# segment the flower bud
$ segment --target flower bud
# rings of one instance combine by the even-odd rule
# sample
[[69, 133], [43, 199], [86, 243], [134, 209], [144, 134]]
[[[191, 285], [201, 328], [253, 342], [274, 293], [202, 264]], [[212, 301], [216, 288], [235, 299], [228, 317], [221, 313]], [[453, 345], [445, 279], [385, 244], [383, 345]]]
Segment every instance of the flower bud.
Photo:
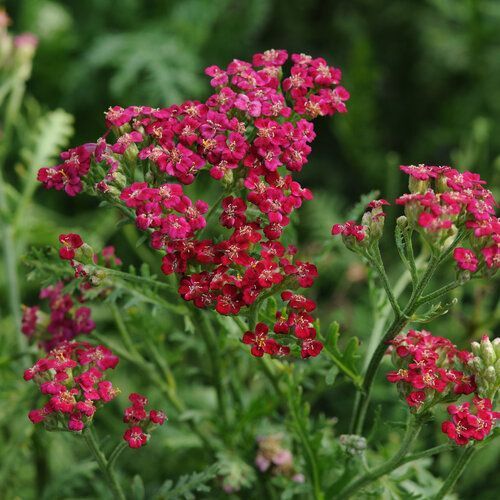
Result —
[[93, 264], [94, 252], [92, 248], [87, 243], [83, 243], [83, 245], [76, 249], [75, 252], [75, 260], [76, 260], [84, 264]]
[[468, 367], [474, 376], [478, 389], [478, 394], [482, 397], [493, 399], [500, 386], [500, 359], [497, 355], [500, 339], [497, 338], [492, 341], [485, 335], [480, 342], [473, 342], [471, 346], [474, 357], [468, 361]]
[[480, 346], [480, 356], [484, 361], [486, 365], [493, 365], [496, 360], [496, 356], [495, 351], [492, 344], [490, 340], [487, 336], [483, 336]]
[[376, 209], [367, 212], [366, 211], [362, 218], [362, 225], [367, 226], [369, 230], [370, 243], [373, 243], [381, 239], [383, 232], [385, 219], [385, 215], [381, 209]]
[[409, 180], [409, 189], [411, 193], [425, 193], [427, 190], [429, 186], [429, 181], [427, 180], [421, 180], [416, 178], [410, 175]]
[[484, 372], [484, 379], [491, 383], [495, 383], [496, 377], [496, 371], [494, 366], [488, 366]]
[[356, 435], [350, 435], [344, 434], [339, 437], [339, 441], [342, 446], [347, 453], [352, 456], [361, 455], [365, 450], [367, 446], [366, 438]]
[[493, 347], [495, 352], [496, 359], [499, 360], [500, 360], [500, 337], [496, 337], [492, 342]]
[[231, 186], [233, 183], [234, 178], [233, 171], [232, 169], [226, 169], [221, 181], [223, 186], [226, 188]]
[[475, 356], [479, 356], [480, 352], [480, 345], [479, 343], [474, 341], [474, 342], [471, 343], [471, 348], [472, 352]]
[[14, 45], [16, 49], [16, 57], [22, 62], [26, 62], [31, 61], [35, 53], [36, 48], [38, 44], [38, 40], [36, 36], [30, 33], [25, 33], [20, 35], [19, 35], [14, 38]]

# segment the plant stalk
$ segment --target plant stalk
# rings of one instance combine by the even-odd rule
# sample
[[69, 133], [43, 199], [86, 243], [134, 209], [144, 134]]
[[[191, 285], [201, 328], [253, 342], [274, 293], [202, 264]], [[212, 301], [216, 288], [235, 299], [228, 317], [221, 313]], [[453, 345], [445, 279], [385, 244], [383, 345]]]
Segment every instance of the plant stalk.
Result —
[[474, 446], [470, 446], [462, 452], [461, 456], [452, 469], [449, 474], [443, 485], [439, 491], [434, 498], [434, 500], [440, 500], [444, 498], [452, 489], [468, 464], [477, 450]]
[[402, 463], [409, 450], [419, 433], [423, 425], [421, 419], [411, 418], [407, 428], [400, 447], [396, 454], [384, 463], [376, 468], [364, 474], [352, 482], [345, 488], [334, 496], [343, 500], [348, 498], [358, 491], [374, 481], [398, 468]]
[[100, 451], [99, 445], [95, 437], [91, 428], [85, 428], [82, 434], [86, 442], [89, 449], [92, 453], [100, 468], [112, 493], [115, 500], [126, 500], [126, 498], [114, 472], [113, 468], [108, 466], [110, 464], [101, 450]]

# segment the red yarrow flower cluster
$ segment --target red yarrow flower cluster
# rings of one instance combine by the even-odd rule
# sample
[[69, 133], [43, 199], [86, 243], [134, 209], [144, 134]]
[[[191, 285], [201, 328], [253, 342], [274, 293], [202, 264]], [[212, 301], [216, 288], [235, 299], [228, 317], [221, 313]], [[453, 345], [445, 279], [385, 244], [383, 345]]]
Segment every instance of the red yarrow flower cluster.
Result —
[[129, 401], [133, 404], [124, 410], [124, 422], [130, 425], [123, 435], [124, 440], [128, 443], [130, 448], [139, 448], [147, 444], [150, 438], [150, 431], [159, 426], [163, 425], [167, 418], [164, 412], [159, 410], [155, 410], [145, 411], [148, 404], [148, 398], [137, 393], [133, 393], [129, 395]]
[[[54, 285], [42, 289], [39, 295], [40, 299], [48, 300], [49, 313], [42, 311], [39, 306], [23, 307], [21, 332], [48, 352], [62, 343], [74, 339], [77, 335], [90, 333], [96, 327], [91, 315], [91, 310], [85, 306], [76, 307], [75, 303], [70, 294], [63, 293], [63, 283], [59, 282]], [[79, 301], [84, 300], [80, 297]]]
[[451, 420], [442, 423], [442, 432], [459, 445], [465, 445], [471, 441], [480, 441], [489, 435], [496, 420], [500, 418], [500, 413], [492, 411], [492, 402], [488, 399], [483, 399], [475, 396], [472, 401], [473, 405], [472, 411], [469, 401], [458, 405], [449, 405], [447, 410], [451, 417]]
[[[71, 196], [84, 189], [116, 202], [124, 203], [139, 229], [150, 232], [150, 246], [163, 253], [162, 270], [165, 274], [181, 274], [179, 294], [199, 308], [212, 308], [223, 315], [234, 315], [253, 304], [270, 290], [311, 286], [317, 271], [313, 265], [295, 260], [296, 248], [283, 246], [279, 241], [293, 211], [312, 198], [312, 193], [292, 178], [307, 163], [315, 133], [312, 118], [346, 112], [345, 102], [350, 96], [339, 84], [342, 72], [327, 65], [324, 59], [294, 53], [289, 76], [283, 77], [283, 65], [289, 57], [285, 50], [271, 50], [254, 56], [252, 63], [234, 59], [225, 70], [213, 65], [205, 70], [215, 91], [205, 102], [192, 101], [162, 109], [139, 106], [110, 108], [106, 114], [107, 133], [94, 144], [87, 144], [63, 154], [64, 163], [52, 169], [40, 169], [39, 178], [47, 188], [65, 189]], [[213, 179], [221, 182], [226, 193], [212, 209], [202, 200], [192, 200], [183, 187], [196, 181], [203, 170]], [[219, 225], [213, 238], [202, 237], [208, 215], [219, 211]], [[145, 174], [142, 182], [130, 173], [134, 169]], [[118, 137], [115, 143], [108, 143], [110, 131]]]
[[409, 222], [420, 231], [432, 244], [442, 242], [458, 230], [469, 230], [468, 240], [472, 249], [461, 247], [455, 250], [454, 257], [459, 269], [476, 273], [481, 267], [493, 272], [500, 267], [500, 222], [495, 213], [496, 203], [492, 194], [485, 186], [486, 182], [477, 174], [467, 171], [462, 173], [448, 166], [411, 165], [399, 167], [410, 177], [410, 194], [406, 194], [397, 199], [396, 203], [404, 206]]
[[398, 371], [392, 371], [387, 374], [387, 380], [392, 383], [397, 383], [399, 391], [413, 411], [417, 412], [425, 410], [438, 403], [446, 397], [473, 393], [476, 389], [476, 385], [472, 376], [463, 371], [462, 365], [470, 358], [471, 353], [464, 351], [459, 351], [453, 343], [446, 338], [435, 336], [425, 330], [419, 331], [411, 330], [406, 334], [399, 335], [391, 341], [391, 351], [394, 364], [398, 367]]
[[66, 429], [77, 432], [81, 431], [90, 424], [96, 411], [105, 404], [114, 399], [120, 391], [105, 377], [105, 371], [115, 368], [119, 361], [118, 357], [105, 347], [101, 345], [93, 346], [85, 342], [78, 342], [74, 341], [62, 343], [48, 353], [46, 357], [40, 359], [29, 369], [24, 372], [24, 380], [36, 382], [41, 393], [50, 398], [42, 408], [31, 410], [27, 416], [34, 424], [43, 423], [49, 430]]

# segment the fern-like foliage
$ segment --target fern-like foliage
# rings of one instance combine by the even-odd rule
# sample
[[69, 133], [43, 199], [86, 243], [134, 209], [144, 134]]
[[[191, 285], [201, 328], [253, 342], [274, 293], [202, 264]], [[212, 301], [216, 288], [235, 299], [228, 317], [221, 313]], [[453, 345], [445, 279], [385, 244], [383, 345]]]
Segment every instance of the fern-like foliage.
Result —
[[184, 475], [180, 477], [176, 484], [171, 480], [165, 481], [153, 498], [156, 500], [176, 500], [181, 499], [188, 500], [192, 500], [196, 498], [195, 492], [209, 492], [211, 488], [206, 484], [218, 475], [219, 469], [219, 464], [214, 464], [203, 471], [193, 473], [189, 475]]
[[36, 172], [41, 167], [53, 164], [61, 150], [66, 147], [73, 132], [73, 116], [61, 109], [57, 109], [45, 113], [40, 116], [36, 124], [28, 133], [23, 143], [25, 145], [21, 151], [21, 158], [29, 173]]

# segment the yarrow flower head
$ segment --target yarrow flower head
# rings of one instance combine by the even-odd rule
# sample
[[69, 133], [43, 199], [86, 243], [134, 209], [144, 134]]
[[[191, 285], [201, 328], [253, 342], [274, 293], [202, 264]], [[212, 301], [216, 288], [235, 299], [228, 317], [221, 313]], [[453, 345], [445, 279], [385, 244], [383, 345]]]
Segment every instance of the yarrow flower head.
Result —
[[[48, 300], [49, 313], [43, 312], [39, 306], [23, 307], [23, 312], [21, 330], [29, 339], [36, 342], [48, 352], [62, 343], [73, 339], [80, 334], [88, 334], [96, 327], [91, 315], [91, 311], [88, 307], [82, 306], [76, 307], [73, 299], [70, 294], [63, 293], [63, 283], [59, 282], [54, 285], [42, 289], [39, 295], [40, 299]], [[83, 297], [77, 300], [83, 302]]]
[[452, 419], [442, 423], [442, 432], [444, 433], [457, 444], [462, 446], [467, 444], [471, 441], [481, 441], [491, 432], [496, 420], [500, 418], [500, 413], [492, 411], [492, 405], [491, 400], [475, 397], [473, 400], [473, 406], [472, 411], [469, 402], [462, 403], [461, 405], [449, 405], [447, 410]]
[[124, 410], [124, 422], [129, 425], [122, 438], [128, 443], [130, 448], [139, 448], [147, 444], [150, 438], [150, 432], [159, 426], [163, 425], [167, 418], [164, 412], [159, 410], [153, 410], [147, 411], [148, 399], [144, 396], [137, 393], [131, 393], [128, 400], [133, 404]]
[[[258, 301], [266, 292], [311, 287], [318, 272], [313, 265], [295, 259], [296, 248], [279, 243], [293, 211], [312, 198], [312, 193], [292, 177], [307, 163], [315, 133], [312, 119], [345, 112], [349, 93], [340, 85], [341, 71], [326, 64], [326, 60], [293, 53], [290, 74], [284, 77], [283, 64], [289, 59], [285, 50], [269, 50], [254, 56], [251, 63], [234, 59], [226, 69], [211, 65], [206, 71], [215, 92], [204, 102], [189, 101], [163, 109], [153, 109], [147, 106], [113, 107], [105, 115], [108, 131], [94, 144], [85, 144], [61, 154], [62, 163], [53, 168], [41, 168], [37, 177], [46, 187], [66, 191], [71, 197], [84, 190], [116, 203], [121, 203], [134, 219], [138, 228], [149, 233], [151, 246], [163, 254], [162, 273], [180, 275], [179, 294], [197, 307], [213, 309], [224, 315], [234, 315]], [[220, 181], [227, 196], [221, 197], [219, 206], [210, 207], [205, 201], [190, 199], [184, 186], [194, 183], [203, 170], [216, 181]], [[65, 237], [60, 256], [72, 260], [78, 251], [79, 241]], [[219, 227], [211, 230], [212, 238], [205, 237], [204, 231], [209, 215], [216, 213], [220, 208]], [[318, 343], [308, 336], [306, 353], [316, 353]], [[145, 172], [141, 181], [130, 174], [130, 164], [137, 164], [136, 172]], [[117, 136], [116, 143], [109, 142], [109, 131]], [[301, 312], [296, 320], [305, 322]]]
[[[400, 335], [391, 342], [391, 349], [393, 360], [399, 369], [388, 373], [387, 378], [389, 382], [398, 384], [398, 389], [413, 412], [418, 413], [426, 412], [439, 403], [457, 401], [461, 395], [475, 394], [472, 400], [473, 408], [470, 403], [452, 404], [446, 407], [452, 419], [442, 423], [442, 431], [459, 445], [467, 445], [471, 440], [478, 441], [483, 440], [490, 432], [500, 414], [492, 411], [492, 400], [498, 388], [498, 383], [495, 390], [488, 391], [491, 387], [481, 380], [485, 366], [481, 354], [487, 358], [487, 364], [495, 361], [494, 348], [487, 337], [483, 337], [481, 344], [473, 343], [473, 351], [476, 355], [468, 351], [459, 351], [448, 339], [434, 336], [425, 330], [419, 331], [410, 330], [407, 335]], [[487, 392], [492, 397], [481, 397]], [[498, 382], [492, 381], [492, 387]]]
[[411, 330], [406, 334], [399, 335], [391, 341], [391, 350], [393, 362], [398, 369], [387, 374], [387, 380], [398, 385], [398, 390], [414, 413], [422, 413], [443, 400], [452, 398], [457, 399], [462, 394], [471, 394], [477, 389], [474, 379], [464, 367], [471, 354], [465, 351], [460, 351], [446, 338], [434, 336], [426, 330], [419, 331]]
[[24, 379], [36, 383], [41, 393], [47, 396], [48, 400], [42, 408], [31, 410], [28, 417], [34, 424], [43, 423], [46, 428], [50, 430], [68, 429], [77, 432], [81, 431], [92, 422], [95, 412], [107, 403], [116, 397], [119, 391], [105, 376], [105, 372], [116, 367], [119, 361], [118, 357], [102, 345], [94, 346], [84, 342], [62, 342], [45, 357], [40, 359], [29, 369], [24, 372]]
[[482, 270], [491, 274], [500, 267], [500, 223], [495, 214], [496, 203], [492, 194], [484, 185], [486, 184], [479, 175], [468, 171], [460, 172], [448, 166], [431, 166], [423, 165], [400, 166], [401, 170], [409, 175], [410, 194], [405, 194], [397, 199], [396, 203], [403, 206], [410, 226], [418, 230], [431, 246], [439, 249], [450, 236], [454, 236], [459, 232], [465, 232], [466, 237], [463, 241], [468, 243], [472, 248], [460, 247], [455, 250], [454, 257], [460, 270], [465, 270], [473, 273]]

